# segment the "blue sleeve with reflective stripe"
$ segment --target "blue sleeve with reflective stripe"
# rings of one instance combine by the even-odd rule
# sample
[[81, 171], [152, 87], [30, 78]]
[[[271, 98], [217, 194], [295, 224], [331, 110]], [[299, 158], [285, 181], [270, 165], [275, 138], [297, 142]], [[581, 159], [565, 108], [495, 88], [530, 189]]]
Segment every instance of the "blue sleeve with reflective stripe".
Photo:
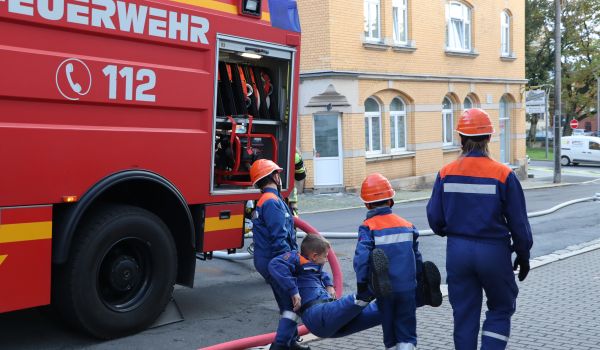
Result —
[[447, 235], [442, 231], [446, 225], [443, 209], [443, 201], [442, 197], [443, 189], [443, 184], [440, 177], [438, 172], [433, 188], [431, 196], [426, 208], [428, 221], [430, 227], [436, 235], [443, 236]]
[[355, 251], [355, 255], [353, 261], [354, 271], [355, 269], [357, 283], [364, 283], [368, 281], [369, 271], [369, 264], [370, 254], [374, 247], [374, 241], [372, 235], [368, 226], [362, 225], [359, 227], [358, 240], [357, 245]]
[[268, 269], [270, 274], [273, 279], [280, 287], [288, 292], [290, 296], [292, 296], [299, 293], [297, 285], [297, 279], [293, 276], [299, 263], [299, 257], [297, 252], [291, 251], [278, 256], [272, 259], [269, 263]]
[[516, 253], [521, 257], [529, 260], [530, 254], [530, 250], [533, 244], [532, 233], [529, 221], [528, 221], [525, 198], [520, 182], [513, 173], [510, 173], [505, 184], [505, 197], [502, 206], [503, 213], [506, 219], [507, 224], [510, 231]]
[[272, 256], [280, 254], [292, 250], [288, 242], [288, 237], [290, 234], [286, 226], [286, 211], [280, 205], [281, 200], [269, 199], [262, 204], [262, 211], [263, 219], [270, 234], [269, 237]]
[[420, 273], [422, 269], [422, 265], [423, 259], [422, 261], [422, 256], [418, 248], [419, 247], [418, 236], [419, 238], [419, 233], [415, 226], [413, 224], [413, 249], [415, 257], [416, 267], [416, 273]]

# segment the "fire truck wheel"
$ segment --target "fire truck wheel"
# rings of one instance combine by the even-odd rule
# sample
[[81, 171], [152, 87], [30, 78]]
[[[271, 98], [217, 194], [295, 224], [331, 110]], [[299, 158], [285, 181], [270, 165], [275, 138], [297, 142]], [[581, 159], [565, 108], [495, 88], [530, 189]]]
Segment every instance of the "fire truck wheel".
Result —
[[175, 244], [168, 228], [160, 218], [148, 211], [137, 207], [122, 205], [111, 205], [96, 211], [86, 219], [76, 233], [67, 264], [58, 268], [53, 291], [53, 302], [59, 312], [66, 321], [96, 337], [106, 339], [124, 336], [143, 330], [152, 324], [164, 309], [172, 294], [175, 281], [177, 260]]

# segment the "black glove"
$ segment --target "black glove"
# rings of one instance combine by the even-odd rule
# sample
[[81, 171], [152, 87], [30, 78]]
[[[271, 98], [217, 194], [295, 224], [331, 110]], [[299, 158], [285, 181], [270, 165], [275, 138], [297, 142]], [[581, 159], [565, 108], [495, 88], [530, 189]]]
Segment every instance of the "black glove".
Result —
[[520, 282], [521, 281], [525, 280], [530, 270], [530, 264], [528, 259], [524, 259], [520, 257], [519, 258], [518, 254], [514, 262], [513, 269], [515, 271], [519, 268], [518, 278]]
[[356, 299], [369, 302], [373, 300], [374, 296], [370, 291], [366, 282], [361, 282], [363, 283], [357, 283], [357, 288]]

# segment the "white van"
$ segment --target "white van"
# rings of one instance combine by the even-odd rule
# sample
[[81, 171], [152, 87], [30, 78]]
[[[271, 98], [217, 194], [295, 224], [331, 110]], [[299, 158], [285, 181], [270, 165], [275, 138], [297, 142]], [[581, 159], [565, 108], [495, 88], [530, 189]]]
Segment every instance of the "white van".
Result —
[[570, 164], [577, 165], [580, 163], [600, 163], [600, 137], [586, 136], [569, 136], [561, 138], [561, 165], [565, 166]]

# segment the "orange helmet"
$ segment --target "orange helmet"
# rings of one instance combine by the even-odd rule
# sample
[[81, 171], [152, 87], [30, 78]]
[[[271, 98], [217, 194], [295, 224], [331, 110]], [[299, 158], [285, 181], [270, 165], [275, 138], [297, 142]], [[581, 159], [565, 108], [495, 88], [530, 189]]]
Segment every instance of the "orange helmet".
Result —
[[264, 159], [257, 159], [252, 165], [250, 171], [250, 176], [252, 183], [252, 185], [256, 185], [257, 182], [267, 176], [273, 173], [274, 171], [281, 172], [283, 169], [274, 162], [270, 160]]
[[361, 192], [360, 196], [362, 201], [365, 203], [370, 203], [377, 202], [389, 199], [393, 199], [395, 192], [387, 178], [382, 175], [378, 173], [374, 173], [367, 176], [363, 182], [361, 188]]
[[484, 110], [477, 108], [472, 108], [464, 111], [458, 123], [458, 126], [456, 130], [460, 135], [469, 136], [477, 136], [490, 135], [494, 133], [494, 129], [488, 114]]

